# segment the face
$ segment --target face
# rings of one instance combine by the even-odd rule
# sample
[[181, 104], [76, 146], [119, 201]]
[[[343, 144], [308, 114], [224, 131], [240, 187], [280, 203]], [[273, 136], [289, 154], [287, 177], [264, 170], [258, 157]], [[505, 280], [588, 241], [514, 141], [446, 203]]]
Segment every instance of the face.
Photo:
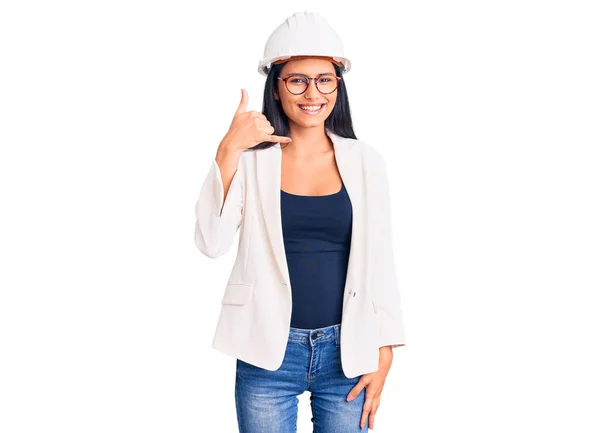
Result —
[[[322, 127], [325, 121], [332, 112], [336, 102], [338, 89], [329, 94], [322, 94], [317, 89], [313, 80], [311, 80], [307, 89], [302, 95], [294, 95], [288, 91], [283, 81], [277, 80], [277, 90], [275, 94], [275, 99], [280, 100], [284, 111], [288, 118], [290, 124], [290, 128], [299, 127], [303, 128], [312, 127]], [[280, 73], [280, 78], [285, 78], [292, 74], [302, 74], [310, 78], [316, 77], [320, 74], [327, 73], [333, 74], [335, 80], [335, 70], [333, 64], [327, 58], [317, 58], [311, 57], [287, 61]], [[321, 109], [316, 112], [308, 111], [304, 111], [301, 106], [316, 106], [324, 104]]]

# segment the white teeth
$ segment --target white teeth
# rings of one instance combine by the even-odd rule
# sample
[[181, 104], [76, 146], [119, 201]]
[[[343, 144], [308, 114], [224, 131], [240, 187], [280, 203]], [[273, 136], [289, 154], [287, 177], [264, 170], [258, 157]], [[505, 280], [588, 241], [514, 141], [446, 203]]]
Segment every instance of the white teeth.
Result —
[[317, 111], [321, 108], [323, 104], [316, 106], [300, 106], [300, 108], [306, 111]]

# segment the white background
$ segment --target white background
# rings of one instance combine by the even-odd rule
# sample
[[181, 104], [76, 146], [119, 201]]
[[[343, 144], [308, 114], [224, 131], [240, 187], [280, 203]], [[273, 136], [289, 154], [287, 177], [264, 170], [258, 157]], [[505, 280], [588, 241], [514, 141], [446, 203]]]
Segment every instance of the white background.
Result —
[[[80, 2], [5, 1], [0, 8], [0, 184], [1, 191], [0, 260], [0, 428], [1, 432], [237, 432], [234, 393], [235, 360], [210, 348], [225, 284], [235, 256], [236, 243], [228, 255], [214, 261], [202, 255], [193, 244], [194, 204], [217, 148], [239, 103], [241, 86], [250, 92], [249, 109], [260, 111], [264, 78], [255, 71], [268, 35], [293, 12], [307, 10], [322, 13], [342, 38], [354, 68], [346, 75], [356, 135], [381, 151], [396, 167], [390, 174], [394, 222], [394, 239], [408, 344], [396, 350], [375, 423], [376, 433], [460, 432], [465, 433], [600, 432], [599, 314], [600, 220], [600, 114], [599, 15], [590, 1], [426, 1], [394, 3], [375, 1], [353, 5], [345, 1], [216, 2], [107, 0]], [[298, 432], [311, 432], [308, 392], [300, 399]]]

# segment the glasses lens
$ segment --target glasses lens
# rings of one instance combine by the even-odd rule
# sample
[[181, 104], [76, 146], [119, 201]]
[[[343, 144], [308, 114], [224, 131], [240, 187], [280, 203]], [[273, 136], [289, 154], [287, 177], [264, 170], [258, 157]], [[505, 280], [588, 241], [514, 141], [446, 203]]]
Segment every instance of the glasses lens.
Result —
[[319, 91], [325, 94], [333, 92], [337, 87], [337, 80], [335, 76], [331, 75], [328, 75], [320, 77], [317, 83], [317, 87]]
[[306, 78], [300, 75], [292, 75], [287, 80], [287, 87], [290, 92], [294, 94], [301, 94], [306, 90], [307, 86], [307, 82]]

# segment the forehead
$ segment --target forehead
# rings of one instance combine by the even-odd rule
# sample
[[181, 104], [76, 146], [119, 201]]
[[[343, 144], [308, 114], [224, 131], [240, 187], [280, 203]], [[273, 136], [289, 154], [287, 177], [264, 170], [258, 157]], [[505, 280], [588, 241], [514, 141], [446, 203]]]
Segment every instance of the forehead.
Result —
[[330, 60], [319, 58], [304, 58], [302, 59], [297, 59], [288, 61], [281, 70], [281, 73], [299, 73], [307, 75], [326, 73], [335, 73], [335, 69]]

